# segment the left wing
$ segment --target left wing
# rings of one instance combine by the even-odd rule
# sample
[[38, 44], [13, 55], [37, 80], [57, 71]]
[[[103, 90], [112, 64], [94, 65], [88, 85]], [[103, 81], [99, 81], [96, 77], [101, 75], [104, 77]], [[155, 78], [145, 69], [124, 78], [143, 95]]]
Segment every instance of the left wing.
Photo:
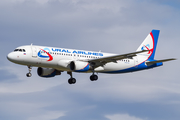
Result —
[[116, 64], [117, 60], [119, 60], [129, 58], [131, 58], [135, 56], [140, 53], [147, 52], [150, 50], [142, 50], [144, 51], [139, 51], [126, 54], [118, 55], [111, 56], [105, 57], [100, 58], [96, 59], [87, 60], [87, 62], [88, 62], [93, 65], [95, 66], [93, 67], [97, 67], [102, 66], [109, 62], [115, 62]]

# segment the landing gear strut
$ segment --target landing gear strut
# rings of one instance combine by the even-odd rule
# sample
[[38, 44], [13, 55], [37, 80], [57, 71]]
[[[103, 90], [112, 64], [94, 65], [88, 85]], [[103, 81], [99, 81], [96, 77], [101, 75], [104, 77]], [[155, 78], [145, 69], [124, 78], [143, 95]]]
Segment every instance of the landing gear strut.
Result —
[[75, 84], [76, 83], [76, 79], [72, 77], [72, 72], [67, 72], [67, 75], [68, 73], [71, 77], [68, 81], [69, 84]]
[[29, 66], [28, 65], [29, 73], [26, 74], [27, 77], [31, 77], [32, 76], [31, 72], [32, 68], [33, 67]]
[[90, 77], [91, 82], [92, 81], [96, 81], [98, 78], [98, 76], [94, 74], [94, 66], [92, 71], [93, 73]]

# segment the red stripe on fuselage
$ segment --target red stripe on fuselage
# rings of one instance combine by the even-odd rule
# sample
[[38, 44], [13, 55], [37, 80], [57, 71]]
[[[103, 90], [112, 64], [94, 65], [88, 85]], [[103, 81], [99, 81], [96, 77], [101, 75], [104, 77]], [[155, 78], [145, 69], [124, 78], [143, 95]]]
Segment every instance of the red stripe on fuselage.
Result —
[[46, 61], [52, 61], [53, 59], [53, 58], [49, 53], [42, 49], [40, 50], [44, 51], [49, 57], [49, 60]]

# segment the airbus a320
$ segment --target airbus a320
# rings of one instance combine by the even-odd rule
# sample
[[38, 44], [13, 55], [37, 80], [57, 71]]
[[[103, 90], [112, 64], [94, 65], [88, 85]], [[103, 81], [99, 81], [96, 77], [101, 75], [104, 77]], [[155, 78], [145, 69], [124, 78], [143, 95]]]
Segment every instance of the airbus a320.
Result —
[[154, 58], [160, 30], [152, 30], [135, 52], [124, 54], [118, 55], [120, 54], [114, 54], [99, 52], [81, 50], [71, 49], [52, 47], [32, 45], [21, 46], [17, 48], [12, 52], [7, 55], [7, 59], [12, 62], [18, 64], [28, 66], [29, 71], [26, 75], [27, 77], [31, 77], [32, 76], [31, 71], [32, 67], [38, 67], [37, 70], [37, 74], [41, 77], [54, 77], [57, 75], [61, 75], [61, 72], [66, 71], [70, 76], [69, 80], [68, 81], [69, 84], [74, 84], [76, 83], [76, 79], [72, 77], [72, 72], [87, 73], [91, 73], [93, 74], [89, 77], [91, 81], [95, 81], [99, 78], [98, 77], [96, 73], [108, 73], [112, 74], [119, 73], [125, 73], [143, 70], [152, 68], [160, 66], [162, 66], [164, 61], [176, 60], [173, 58], [170, 59], [156, 60]]

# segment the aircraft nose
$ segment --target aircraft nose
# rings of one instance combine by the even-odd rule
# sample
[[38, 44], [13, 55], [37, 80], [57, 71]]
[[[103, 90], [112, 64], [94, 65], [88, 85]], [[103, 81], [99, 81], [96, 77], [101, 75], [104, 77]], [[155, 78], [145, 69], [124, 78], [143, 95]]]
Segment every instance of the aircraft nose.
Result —
[[14, 57], [14, 54], [13, 53], [9, 53], [7, 56], [7, 58], [9, 61], [13, 61]]

